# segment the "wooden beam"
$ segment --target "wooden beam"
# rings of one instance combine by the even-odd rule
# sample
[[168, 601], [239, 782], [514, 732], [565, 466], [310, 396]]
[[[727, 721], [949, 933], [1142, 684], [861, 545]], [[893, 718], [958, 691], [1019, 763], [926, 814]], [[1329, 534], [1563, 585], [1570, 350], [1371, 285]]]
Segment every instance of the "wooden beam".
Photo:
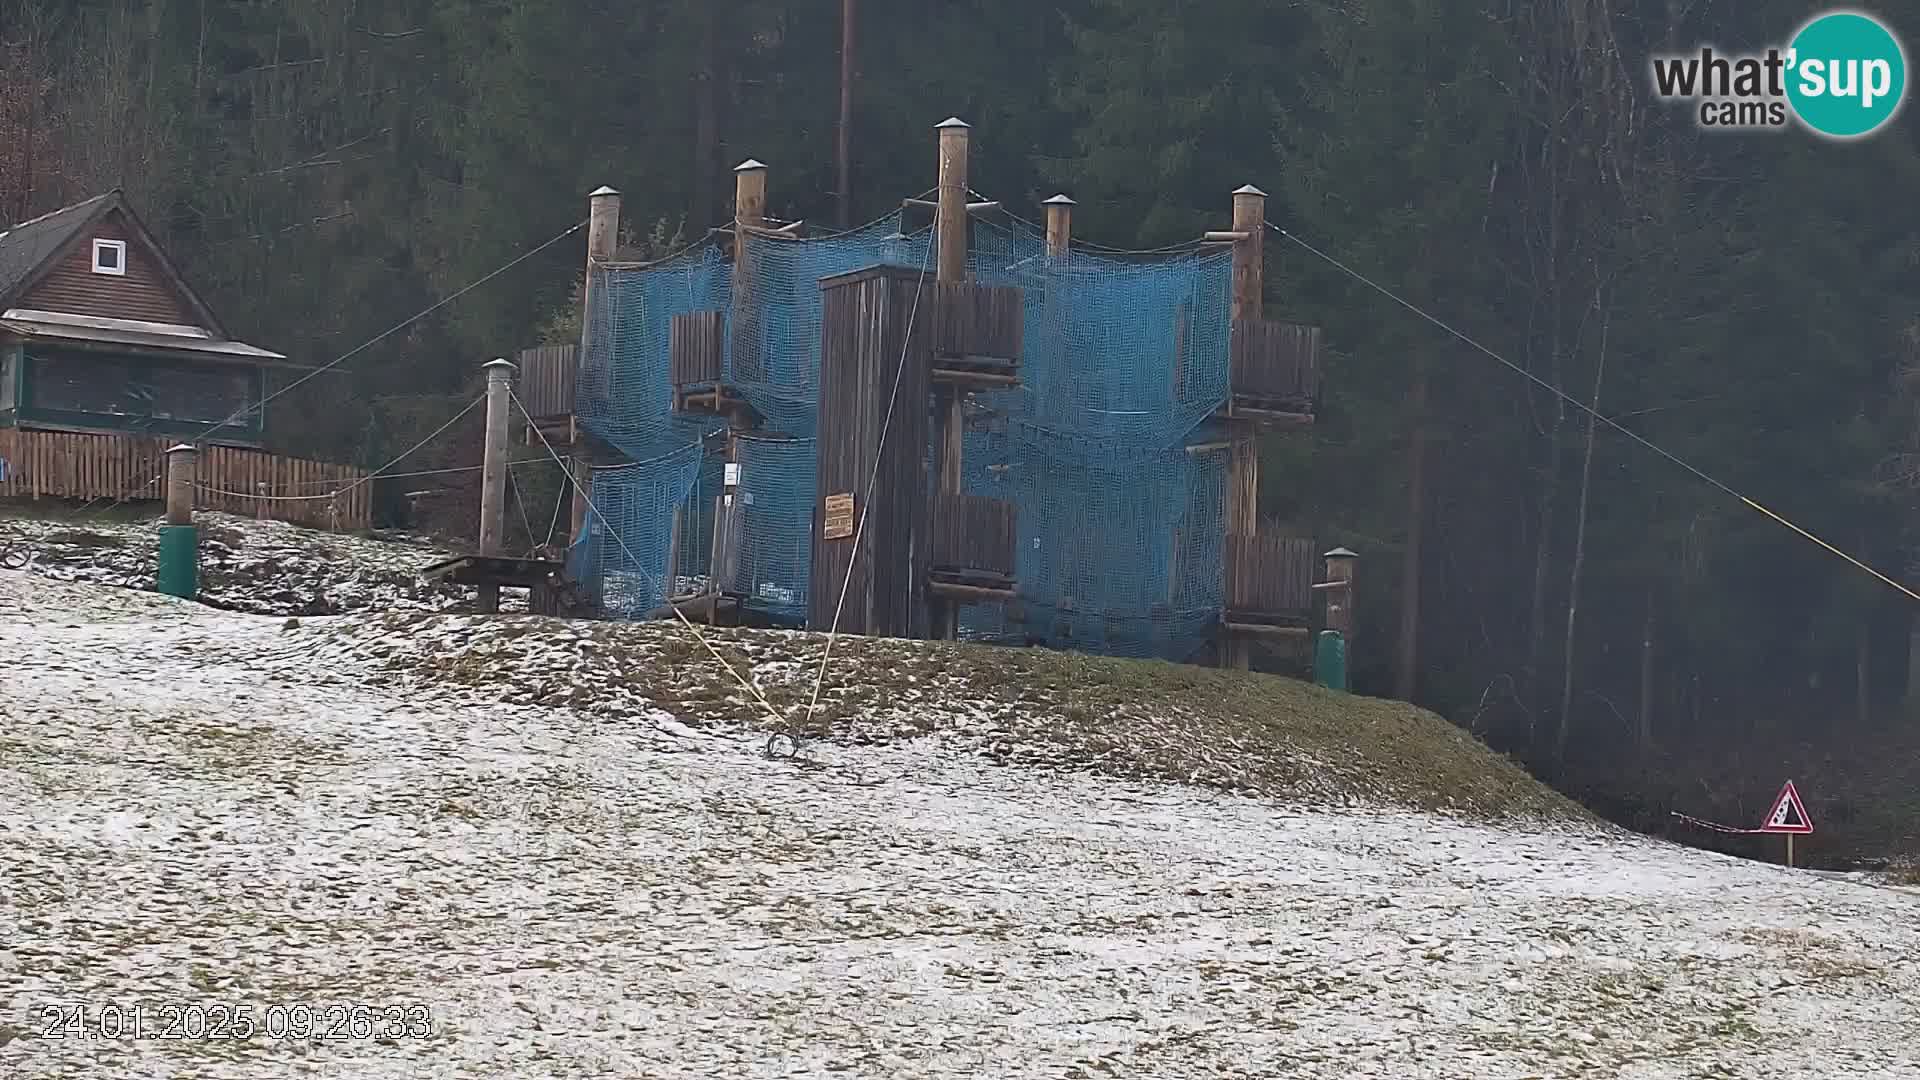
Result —
[[1231, 634], [1253, 636], [1292, 637], [1307, 637], [1311, 633], [1308, 627], [1239, 622], [1223, 620], [1222, 626]]
[[[1002, 204], [998, 201], [965, 202], [965, 211], [970, 214], [977, 214], [1000, 209]], [[902, 199], [902, 208], [931, 209], [937, 211], [940, 205], [938, 201], [915, 198]]]
[[1229, 420], [1255, 422], [1267, 425], [1284, 425], [1290, 427], [1311, 427], [1315, 422], [1314, 414], [1247, 406], [1230, 402], [1229, 407], [1218, 414]]
[[933, 368], [929, 375], [934, 381], [999, 388], [1008, 388], [1020, 385], [1021, 376], [943, 368]]
[[1017, 587], [997, 587], [979, 586], [934, 580], [929, 582], [929, 592], [950, 600], [1007, 601], [1017, 597]]

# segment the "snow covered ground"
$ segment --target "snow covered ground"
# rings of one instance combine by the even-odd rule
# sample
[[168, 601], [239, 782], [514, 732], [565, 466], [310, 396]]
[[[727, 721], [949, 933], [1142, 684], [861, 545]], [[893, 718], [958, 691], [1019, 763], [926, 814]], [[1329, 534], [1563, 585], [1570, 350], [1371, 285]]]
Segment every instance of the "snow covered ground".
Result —
[[[474, 590], [450, 585], [421, 583], [417, 575], [423, 567], [452, 553], [427, 537], [386, 531], [377, 538], [315, 530], [276, 521], [203, 511], [195, 516], [200, 527], [202, 600], [217, 607], [260, 614], [319, 615], [361, 611], [440, 610], [472, 602]], [[21, 516], [18, 504], [0, 519], [0, 546], [22, 545], [32, 556], [29, 570], [53, 579], [145, 589], [154, 588], [161, 516], [130, 521], [95, 513], [68, 522]], [[503, 597], [503, 608], [525, 610], [525, 592], [509, 589]]]
[[[948, 724], [920, 737], [810, 743], [811, 761], [769, 761], [745, 729], [688, 723], [657, 705], [613, 713], [551, 693], [502, 701], [499, 683], [473, 678], [428, 685], [344, 639], [393, 633], [377, 621], [254, 617], [122, 590], [0, 570], [0, 1077], [983, 1077], [1806, 1078], [1920, 1076], [1920, 895], [1693, 852], [1579, 824], [1502, 829], [1382, 807], [1321, 809], [1161, 783], [1050, 770], [978, 752]], [[165, 1025], [244, 1004], [259, 1028], [251, 1038], [166, 1038]], [[371, 1006], [336, 1039], [287, 1036], [290, 1007], [306, 1003], [323, 1030], [331, 1003]], [[428, 1008], [431, 1029], [384, 1038], [385, 1006]], [[51, 1003], [82, 1006], [79, 1037], [47, 1038]], [[100, 1037], [108, 1005], [121, 1007], [119, 1038]], [[125, 1030], [135, 1002], [147, 1006], [142, 1040]], [[605, 661], [577, 651], [581, 680]]]

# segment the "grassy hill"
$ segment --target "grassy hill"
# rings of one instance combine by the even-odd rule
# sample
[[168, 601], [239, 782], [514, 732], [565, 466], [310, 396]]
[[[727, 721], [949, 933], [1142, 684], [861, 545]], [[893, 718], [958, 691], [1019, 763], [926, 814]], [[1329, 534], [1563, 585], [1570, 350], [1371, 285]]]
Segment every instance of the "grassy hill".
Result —
[[696, 730], [798, 730], [804, 737], [859, 745], [932, 737], [1006, 763], [1178, 782], [1314, 805], [1358, 802], [1400, 806], [1493, 820], [1585, 818], [1585, 812], [1435, 714], [1404, 704], [1339, 693], [1284, 677], [1028, 649], [846, 637], [836, 639], [813, 715], [805, 715], [827, 641], [823, 634], [700, 628], [712, 651], [683, 625], [567, 622], [535, 617], [398, 612], [327, 621], [322, 648], [374, 659], [401, 677], [467, 689], [490, 699], [619, 714], [664, 712]]

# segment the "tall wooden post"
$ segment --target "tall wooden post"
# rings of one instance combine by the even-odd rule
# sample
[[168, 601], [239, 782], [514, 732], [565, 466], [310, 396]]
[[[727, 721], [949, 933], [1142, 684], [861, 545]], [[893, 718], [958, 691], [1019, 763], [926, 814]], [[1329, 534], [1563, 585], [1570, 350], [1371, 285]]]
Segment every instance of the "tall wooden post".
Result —
[[851, 156], [853, 98], [853, 86], [855, 75], [856, 13], [856, 0], [842, 0], [841, 76], [837, 155], [838, 203], [839, 225], [843, 230], [852, 226], [850, 166]]
[[1325, 581], [1321, 584], [1326, 593], [1326, 612], [1325, 629], [1336, 630], [1347, 643], [1350, 657], [1354, 625], [1353, 611], [1354, 607], [1353, 582], [1357, 553], [1343, 547], [1338, 547], [1324, 554]]
[[1052, 258], [1062, 258], [1069, 254], [1072, 229], [1072, 212], [1076, 202], [1062, 192], [1044, 201], [1047, 254]]
[[181, 444], [168, 449], [166, 456], [166, 523], [160, 530], [155, 586], [160, 593], [190, 600], [197, 596], [198, 568], [197, 530], [192, 522], [197, 471], [197, 451], [191, 445]]
[[937, 126], [938, 138], [938, 170], [935, 239], [937, 250], [937, 279], [941, 282], [960, 282], [967, 277], [969, 126], [957, 117], [951, 117]]
[[[732, 296], [733, 356], [736, 364], [743, 355], [760, 360], [756, 351], [763, 348], [760, 337], [760, 311], [754, 277], [755, 232], [766, 228], [768, 167], [763, 163], [750, 157], [735, 167], [734, 231], [735, 235]], [[708, 569], [707, 622], [716, 623], [720, 597], [732, 582], [726, 571], [728, 556], [741, 539], [731, 535], [737, 510], [735, 503], [739, 470], [737, 436], [743, 417], [731, 409], [724, 411], [728, 427], [723, 454], [723, 491], [714, 501], [715, 515]]]
[[[587, 233], [586, 275], [582, 295], [582, 340], [576, 355], [576, 367], [585, 363], [598, 303], [603, 301], [595, 282], [595, 272], [599, 265], [611, 260], [615, 252], [621, 211], [621, 193], [608, 186], [602, 186], [589, 194], [589, 221]], [[575, 544], [583, 539], [589, 507], [592, 479], [592, 446], [585, 440], [577, 437], [571, 449], [569, 466], [573, 491], [570, 536]]]
[[189, 526], [193, 524], [194, 495], [197, 476], [197, 450], [187, 443], [172, 446], [166, 453], [166, 524], [173, 526]]
[[[1235, 323], [1262, 317], [1265, 213], [1266, 194], [1249, 183], [1233, 192], [1232, 230], [1238, 235], [1233, 247], [1230, 317]], [[1234, 388], [1229, 384], [1227, 431], [1229, 450], [1224, 529], [1230, 535], [1252, 536], [1258, 532], [1259, 453], [1256, 426], [1233, 416], [1232, 396]], [[1244, 670], [1250, 668], [1251, 642], [1242, 637], [1228, 637], [1223, 659], [1226, 666]]]
[[735, 167], [734, 253], [732, 288], [733, 361], [736, 371], [742, 355], [758, 359], [756, 350], [760, 349], [758, 306], [754, 291], [754, 270], [755, 232], [765, 228], [768, 172], [766, 165], [750, 157]]
[[[1233, 192], [1233, 231], [1244, 235], [1233, 246], [1231, 318], [1235, 321], [1261, 319], [1263, 308], [1263, 264], [1266, 194], [1249, 184]], [[1251, 424], [1231, 420], [1229, 436], [1234, 445], [1229, 464], [1226, 523], [1227, 532], [1251, 535], [1257, 531], [1258, 513], [1259, 461], [1255, 430]]]
[[[938, 283], [960, 283], [967, 279], [969, 126], [955, 116], [938, 125], [938, 169], [935, 238]], [[962, 486], [964, 419], [963, 408], [964, 394], [958, 386], [940, 385], [935, 392], [936, 423], [940, 432], [939, 479], [937, 490], [941, 495], [958, 495]], [[932, 622], [936, 636], [950, 640], [958, 637], [959, 604], [952, 602], [941, 602]]]
[[[504, 539], [509, 417], [511, 406], [511, 386], [515, 365], [502, 357], [483, 365], [486, 375], [486, 414], [483, 455], [479, 553], [483, 556], [498, 556], [504, 551]], [[479, 608], [484, 614], [498, 611], [499, 585], [480, 585]]]

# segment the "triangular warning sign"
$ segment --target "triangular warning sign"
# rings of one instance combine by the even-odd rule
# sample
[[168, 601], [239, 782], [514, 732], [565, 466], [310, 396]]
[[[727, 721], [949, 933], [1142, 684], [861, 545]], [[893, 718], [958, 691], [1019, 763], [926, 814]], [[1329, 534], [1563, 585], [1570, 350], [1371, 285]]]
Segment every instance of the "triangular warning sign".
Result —
[[1790, 779], [1782, 789], [1768, 813], [1759, 831], [1763, 833], [1807, 834], [1813, 833], [1813, 824], [1793, 783]]

